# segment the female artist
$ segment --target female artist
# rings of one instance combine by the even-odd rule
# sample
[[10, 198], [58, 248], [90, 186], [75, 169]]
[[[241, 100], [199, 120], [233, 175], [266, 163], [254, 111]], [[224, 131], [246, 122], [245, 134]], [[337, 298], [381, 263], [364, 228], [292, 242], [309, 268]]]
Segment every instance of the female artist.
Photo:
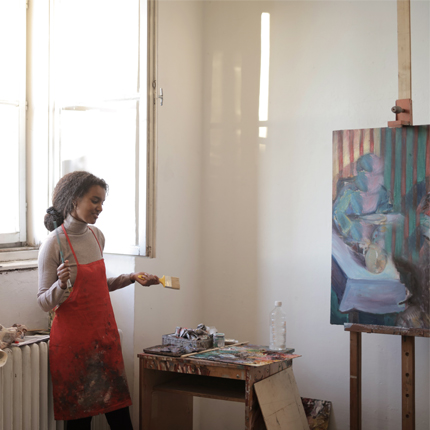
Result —
[[[87, 172], [77, 171], [68, 174], [61, 178], [54, 191], [52, 205], [45, 216], [45, 225], [51, 232], [40, 248], [39, 257], [39, 279], [38, 302], [44, 311], [56, 310], [50, 336], [49, 356], [54, 398], [54, 414], [56, 420], [67, 420], [67, 430], [80, 429], [90, 429], [91, 417], [104, 412], [111, 428], [125, 430], [132, 428], [128, 407], [131, 403], [124, 367], [119, 336], [110, 299], [109, 292], [125, 287], [136, 281], [142, 285], [147, 286], [159, 283], [158, 277], [144, 273], [133, 273], [107, 279], [103, 255], [105, 240], [102, 232], [91, 224], [95, 224], [102, 210], [108, 186], [104, 181]], [[54, 220], [59, 227], [55, 233]], [[61, 249], [57, 240], [57, 232], [61, 245]], [[65, 261], [61, 261], [61, 251]]]

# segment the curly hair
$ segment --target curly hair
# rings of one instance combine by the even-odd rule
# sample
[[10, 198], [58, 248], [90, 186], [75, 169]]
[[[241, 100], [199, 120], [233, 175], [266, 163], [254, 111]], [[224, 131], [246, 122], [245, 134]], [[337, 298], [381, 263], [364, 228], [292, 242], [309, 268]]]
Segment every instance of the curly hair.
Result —
[[89, 190], [92, 186], [101, 186], [104, 190], [108, 191], [108, 186], [106, 182], [90, 173], [85, 171], [74, 171], [63, 176], [58, 182], [54, 190], [52, 201], [53, 206], [49, 207], [44, 218], [45, 227], [50, 231], [54, 231], [54, 220], [58, 226], [61, 225], [66, 217], [73, 211], [76, 200], [83, 197]]

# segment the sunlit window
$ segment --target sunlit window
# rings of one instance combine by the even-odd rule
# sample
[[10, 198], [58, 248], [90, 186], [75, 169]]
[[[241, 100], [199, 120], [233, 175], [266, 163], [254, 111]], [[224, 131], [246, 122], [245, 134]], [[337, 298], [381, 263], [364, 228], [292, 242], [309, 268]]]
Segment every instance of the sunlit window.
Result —
[[59, 163], [57, 177], [75, 170], [86, 170], [106, 180], [109, 186], [109, 192], [104, 207], [104, 211], [97, 223], [106, 237], [106, 252], [145, 255], [145, 244], [141, 242], [145, 234], [146, 126], [146, 72], [140, 65], [141, 51], [146, 45], [146, 20], [141, 19], [141, 8], [147, 4], [138, 0], [58, 0], [55, 7], [51, 87], [55, 108], [55, 133], [54, 152]]
[[1, 61], [0, 74], [0, 193], [2, 201], [0, 213], [0, 245], [24, 243], [26, 239], [25, 175], [25, 105], [26, 77], [25, 73], [26, 59], [26, 7], [25, 0], [0, 0], [0, 57]]

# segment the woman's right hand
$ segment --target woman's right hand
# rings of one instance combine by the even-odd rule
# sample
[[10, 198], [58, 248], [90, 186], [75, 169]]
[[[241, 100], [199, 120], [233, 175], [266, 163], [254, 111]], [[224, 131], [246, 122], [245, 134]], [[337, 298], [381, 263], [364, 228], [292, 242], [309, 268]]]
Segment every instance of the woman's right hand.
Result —
[[71, 270], [69, 266], [69, 261], [65, 259], [65, 262], [58, 267], [57, 270], [57, 275], [60, 282], [60, 286], [64, 291], [67, 287], [67, 281], [70, 280], [71, 276]]

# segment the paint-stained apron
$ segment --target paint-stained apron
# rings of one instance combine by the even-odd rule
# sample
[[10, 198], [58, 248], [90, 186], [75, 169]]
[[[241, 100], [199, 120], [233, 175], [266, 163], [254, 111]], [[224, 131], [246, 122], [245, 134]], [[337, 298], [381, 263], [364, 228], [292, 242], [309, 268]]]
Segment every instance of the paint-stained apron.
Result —
[[[57, 308], [50, 335], [49, 360], [53, 386], [54, 412], [55, 420], [71, 420], [106, 413], [132, 404], [127, 384], [118, 330], [116, 324], [108, 290], [105, 266], [103, 259], [88, 264], [80, 265], [64, 226], [62, 227], [77, 264], [77, 276], [73, 286], [73, 290], [67, 300]], [[93, 231], [90, 228], [101, 250], [100, 245]]]

